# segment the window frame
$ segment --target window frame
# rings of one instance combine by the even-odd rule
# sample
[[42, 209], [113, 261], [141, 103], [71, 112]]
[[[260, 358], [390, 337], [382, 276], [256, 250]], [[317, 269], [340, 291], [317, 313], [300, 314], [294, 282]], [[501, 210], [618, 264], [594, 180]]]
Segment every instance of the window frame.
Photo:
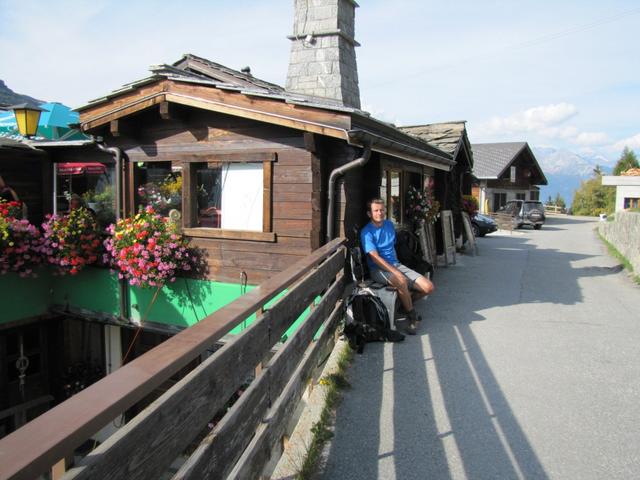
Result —
[[635, 209], [640, 207], [640, 198], [636, 197], [624, 197], [623, 200], [623, 209], [626, 210], [631, 209]]
[[[276, 242], [276, 235], [273, 231], [273, 213], [272, 209], [273, 193], [273, 162], [277, 161], [277, 155], [273, 152], [261, 152], [259, 153], [234, 153], [210, 155], [203, 157], [184, 160], [182, 164], [183, 185], [182, 222], [182, 229], [184, 234], [191, 237], [258, 241], [267, 242]], [[262, 231], [236, 230], [197, 226], [197, 180], [196, 175], [197, 169], [203, 165], [211, 166], [224, 164], [225, 163], [261, 163], [263, 167], [263, 222]]]
[[383, 199], [385, 203], [386, 211], [386, 219], [388, 219], [395, 223], [392, 217], [393, 217], [391, 198], [391, 173], [397, 173], [399, 176], [399, 191], [400, 213], [400, 219], [397, 225], [403, 225], [405, 220], [404, 210], [405, 208], [405, 171], [399, 167], [388, 165], [384, 165], [382, 168], [380, 185], [379, 186], [379, 195], [381, 195], [382, 183], [383, 179], [386, 179], [386, 185], [383, 187], [386, 189], [386, 193]]

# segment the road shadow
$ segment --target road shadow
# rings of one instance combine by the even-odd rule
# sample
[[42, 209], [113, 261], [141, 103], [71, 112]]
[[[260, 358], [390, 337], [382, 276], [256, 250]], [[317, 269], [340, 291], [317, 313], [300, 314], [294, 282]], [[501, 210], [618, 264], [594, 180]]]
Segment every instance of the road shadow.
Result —
[[[515, 305], [546, 303], [560, 305], [572, 305], [583, 301], [580, 278], [617, 274], [621, 268], [591, 265], [592, 254], [565, 252], [533, 245], [527, 235], [500, 235], [480, 242], [480, 257], [460, 257], [459, 265], [437, 270], [435, 280], [437, 291], [431, 298], [416, 305], [424, 317], [417, 335], [397, 344], [368, 344], [363, 355], [357, 356], [350, 374], [352, 385], [337, 413], [334, 439], [327, 451], [321, 478], [378, 479], [440, 479], [458, 478], [481, 479], [548, 479], [549, 475], [514, 412], [472, 328], [474, 322], [492, 320], [496, 308]], [[500, 318], [509, 321], [525, 320], [505, 316]], [[561, 230], [562, 222], [554, 223]]]

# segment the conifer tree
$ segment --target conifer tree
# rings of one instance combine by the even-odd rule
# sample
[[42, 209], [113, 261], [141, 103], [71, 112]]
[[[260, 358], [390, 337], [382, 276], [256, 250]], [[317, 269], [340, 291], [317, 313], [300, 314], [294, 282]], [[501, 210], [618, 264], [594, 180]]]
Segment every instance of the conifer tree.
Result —
[[631, 168], [640, 168], [640, 164], [633, 150], [632, 150], [625, 146], [622, 153], [620, 158], [614, 167], [613, 171], [613, 175], [617, 176]]

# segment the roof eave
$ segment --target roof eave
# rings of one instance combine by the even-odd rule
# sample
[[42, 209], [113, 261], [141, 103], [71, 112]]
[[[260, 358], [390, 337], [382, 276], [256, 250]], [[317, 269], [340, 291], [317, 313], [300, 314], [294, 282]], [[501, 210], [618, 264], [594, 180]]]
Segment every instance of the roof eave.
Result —
[[354, 145], [363, 146], [370, 143], [372, 150], [400, 158], [423, 166], [427, 166], [446, 171], [450, 171], [455, 163], [453, 160], [445, 156], [435, 154], [397, 141], [366, 130], [358, 129], [348, 131], [349, 137], [349, 143]]

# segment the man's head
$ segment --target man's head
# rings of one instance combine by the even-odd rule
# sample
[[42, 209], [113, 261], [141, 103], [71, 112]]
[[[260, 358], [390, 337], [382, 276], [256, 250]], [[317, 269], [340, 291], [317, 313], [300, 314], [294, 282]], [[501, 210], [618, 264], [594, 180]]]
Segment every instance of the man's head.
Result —
[[82, 200], [80, 196], [76, 194], [73, 194], [70, 198], [69, 204], [69, 208], [70, 210], [74, 210], [80, 208], [82, 205]]
[[378, 198], [374, 198], [367, 203], [367, 214], [374, 224], [378, 225], [382, 224], [386, 216], [386, 210], [383, 199]]

